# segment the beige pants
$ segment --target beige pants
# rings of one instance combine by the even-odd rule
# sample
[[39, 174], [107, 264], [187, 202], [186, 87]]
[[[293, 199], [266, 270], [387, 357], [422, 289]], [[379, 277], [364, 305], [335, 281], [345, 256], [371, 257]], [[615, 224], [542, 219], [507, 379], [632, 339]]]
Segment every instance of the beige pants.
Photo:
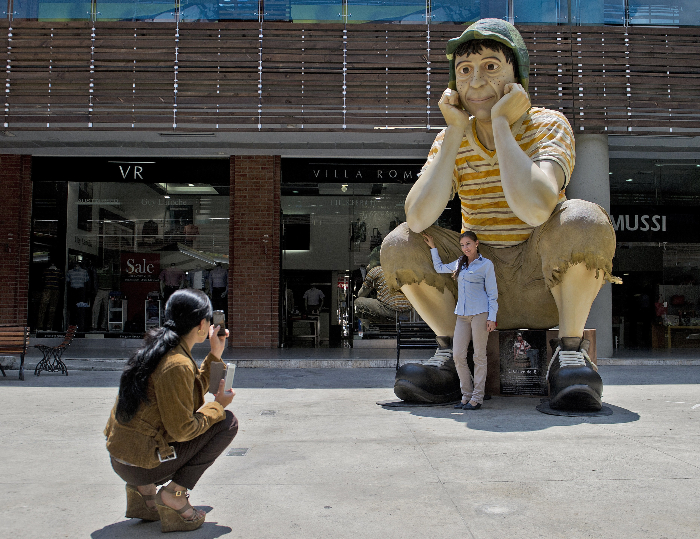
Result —
[[[467, 316], [457, 316], [453, 341], [453, 356], [460, 383], [462, 395], [462, 402], [465, 403], [470, 400], [475, 403], [483, 403], [484, 397], [487, 372], [487, 360], [486, 349], [488, 337], [488, 333], [486, 325], [488, 313], [486, 312], [477, 315]], [[474, 375], [473, 382], [467, 362], [467, 349], [470, 341], [473, 341], [474, 355]]]

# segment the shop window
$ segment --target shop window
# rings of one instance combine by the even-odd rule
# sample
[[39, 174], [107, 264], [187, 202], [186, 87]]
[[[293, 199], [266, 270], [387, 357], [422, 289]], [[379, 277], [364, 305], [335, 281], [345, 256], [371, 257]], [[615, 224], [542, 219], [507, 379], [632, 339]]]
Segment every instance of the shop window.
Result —
[[[380, 265], [380, 248], [387, 235], [405, 221], [404, 207], [406, 196], [418, 176], [424, 160], [391, 161], [282, 159], [282, 206], [284, 234], [282, 250], [282, 299], [280, 324], [282, 341], [290, 346], [351, 346], [390, 336], [395, 329], [398, 317], [410, 318], [411, 314], [404, 310], [393, 318], [385, 313], [362, 329], [362, 340], [353, 303], [367, 275], [368, 267]], [[456, 230], [461, 226], [459, 200], [454, 199], [438, 221], [439, 225]], [[323, 306], [317, 314], [308, 309], [305, 297], [315, 287], [324, 294]]]
[[700, 247], [697, 232], [700, 227], [700, 214], [697, 210], [700, 197], [700, 164], [692, 160], [641, 160], [611, 159], [610, 164], [611, 205], [610, 212], [617, 239], [617, 249], [612, 271], [623, 279], [623, 285], [612, 286], [613, 302], [613, 328], [615, 343], [618, 349], [675, 349], [700, 347]]
[[[70, 324], [77, 324], [80, 332], [98, 332], [109, 336], [127, 334], [141, 337], [148, 328], [160, 323], [166, 299], [178, 288], [190, 287], [202, 290], [209, 294], [216, 309], [227, 310], [226, 289], [229, 246], [229, 203], [228, 178], [219, 185], [210, 183], [118, 182], [35, 182], [30, 277], [30, 289], [39, 291], [30, 297], [30, 325], [38, 330], [63, 331]], [[58, 272], [58, 293], [43, 296], [42, 292], [55, 275], [46, 271], [52, 264]], [[39, 160], [35, 168], [38, 175], [52, 166]], [[223, 161], [222, 170], [228, 172], [228, 161]], [[184, 165], [175, 163], [174, 167], [186, 170]], [[54, 196], [61, 192], [65, 193], [62, 199]]]

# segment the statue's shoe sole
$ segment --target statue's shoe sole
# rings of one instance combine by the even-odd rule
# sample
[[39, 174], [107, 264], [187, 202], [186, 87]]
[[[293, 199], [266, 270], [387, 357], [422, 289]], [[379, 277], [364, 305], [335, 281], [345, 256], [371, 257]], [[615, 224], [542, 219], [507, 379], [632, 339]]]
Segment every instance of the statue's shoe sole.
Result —
[[571, 385], [562, 389], [554, 397], [550, 396], [549, 406], [553, 409], [560, 410], [585, 411], [595, 412], [602, 410], [602, 403], [601, 396], [593, 389], [586, 385]]
[[461, 399], [461, 391], [452, 392], [447, 394], [434, 394], [430, 393], [410, 382], [403, 379], [395, 380], [394, 391], [395, 395], [400, 399], [407, 402], [439, 404], [453, 402]]

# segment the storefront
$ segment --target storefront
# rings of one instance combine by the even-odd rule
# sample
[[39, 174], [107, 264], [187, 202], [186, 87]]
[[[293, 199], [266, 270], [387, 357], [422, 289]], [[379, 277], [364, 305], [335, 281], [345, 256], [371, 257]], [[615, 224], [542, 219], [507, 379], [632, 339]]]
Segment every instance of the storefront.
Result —
[[[242, 306], [248, 300], [260, 309], [262, 293], [270, 314], [269, 331], [280, 346], [352, 346], [363, 331], [365, 340], [381, 334], [381, 326], [358, 326], [354, 302], [369, 265], [378, 262], [378, 247], [389, 232], [405, 220], [404, 201], [423, 164], [423, 159], [346, 159], [281, 158], [263, 157], [237, 160], [234, 174], [230, 159], [158, 158], [141, 159], [36, 157], [32, 159], [32, 211], [30, 253], [28, 325], [40, 336], [61, 334], [71, 324], [79, 325], [79, 334], [140, 338], [145, 330], [162, 322], [164, 302], [176, 288], [188, 286], [207, 291], [215, 307], [228, 311], [233, 304], [232, 322], [252, 325], [250, 341], [257, 344], [258, 317]], [[617, 235], [617, 250], [613, 270], [625, 283], [608, 287], [612, 297], [612, 339], [614, 350], [697, 348], [700, 344], [700, 218], [697, 211], [700, 194], [700, 165], [694, 160], [612, 158], [609, 162], [610, 212]], [[458, 200], [450, 202], [438, 224], [454, 230], [461, 228]], [[258, 175], [262, 163], [273, 163], [278, 159], [280, 184], [270, 181], [267, 171], [254, 183], [248, 169]], [[240, 267], [236, 277], [226, 278], [234, 263], [228, 259], [235, 250]], [[268, 249], [278, 226], [281, 248]], [[398, 313], [396, 319], [416, 317], [415, 313]], [[269, 190], [270, 197], [259, 195], [262, 188]], [[262, 236], [258, 228], [268, 226]]]
[[613, 286], [613, 324], [614, 346], [618, 349], [643, 349], [700, 348], [700, 216], [698, 205], [700, 198], [700, 163], [690, 160], [610, 159], [611, 215], [617, 236], [617, 248], [613, 272], [623, 279], [623, 285]]
[[[298, 345], [307, 340], [333, 346], [350, 346], [351, 342], [357, 343], [361, 333], [364, 339], [382, 337], [381, 324], [360, 325], [352, 306], [369, 267], [379, 262], [379, 248], [385, 236], [405, 220], [404, 205], [406, 196], [422, 167], [424, 160], [324, 160], [282, 159], [282, 209], [283, 213], [282, 264], [282, 295], [284, 307], [281, 311], [282, 342], [288, 345]], [[443, 214], [438, 224], [458, 231], [460, 226], [459, 208], [455, 201]], [[397, 311], [394, 321], [416, 315]], [[321, 305], [317, 326], [314, 325], [316, 306]]]
[[[161, 323], [165, 301], [177, 288], [188, 287], [200, 289], [210, 295], [215, 309], [227, 310], [229, 247], [229, 161], [209, 159], [170, 159], [34, 158], [32, 165], [33, 195], [29, 295], [29, 325], [40, 335], [62, 332], [70, 325], [77, 325], [79, 333], [140, 338], [146, 330]], [[54, 181], [69, 176], [70, 181]]]

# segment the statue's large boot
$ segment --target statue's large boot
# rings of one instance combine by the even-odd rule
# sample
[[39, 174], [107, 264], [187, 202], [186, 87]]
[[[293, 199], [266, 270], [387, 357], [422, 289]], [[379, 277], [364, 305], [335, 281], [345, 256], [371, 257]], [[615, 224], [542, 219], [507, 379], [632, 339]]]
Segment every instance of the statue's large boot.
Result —
[[461, 398], [460, 384], [453, 359], [452, 350], [452, 337], [436, 337], [438, 344], [438, 348], [433, 356], [428, 360], [421, 363], [406, 363], [397, 370], [395, 380], [394, 391], [396, 396], [403, 401], [419, 403], [441, 403], [452, 402]]
[[595, 367], [588, 356], [589, 341], [581, 338], [563, 337], [559, 339], [552, 339], [549, 344], [554, 352], [548, 368], [547, 379], [549, 386], [549, 404], [552, 409], [578, 411], [599, 411], [602, 407], [602, 397], [603, 385], [602, 380]]

